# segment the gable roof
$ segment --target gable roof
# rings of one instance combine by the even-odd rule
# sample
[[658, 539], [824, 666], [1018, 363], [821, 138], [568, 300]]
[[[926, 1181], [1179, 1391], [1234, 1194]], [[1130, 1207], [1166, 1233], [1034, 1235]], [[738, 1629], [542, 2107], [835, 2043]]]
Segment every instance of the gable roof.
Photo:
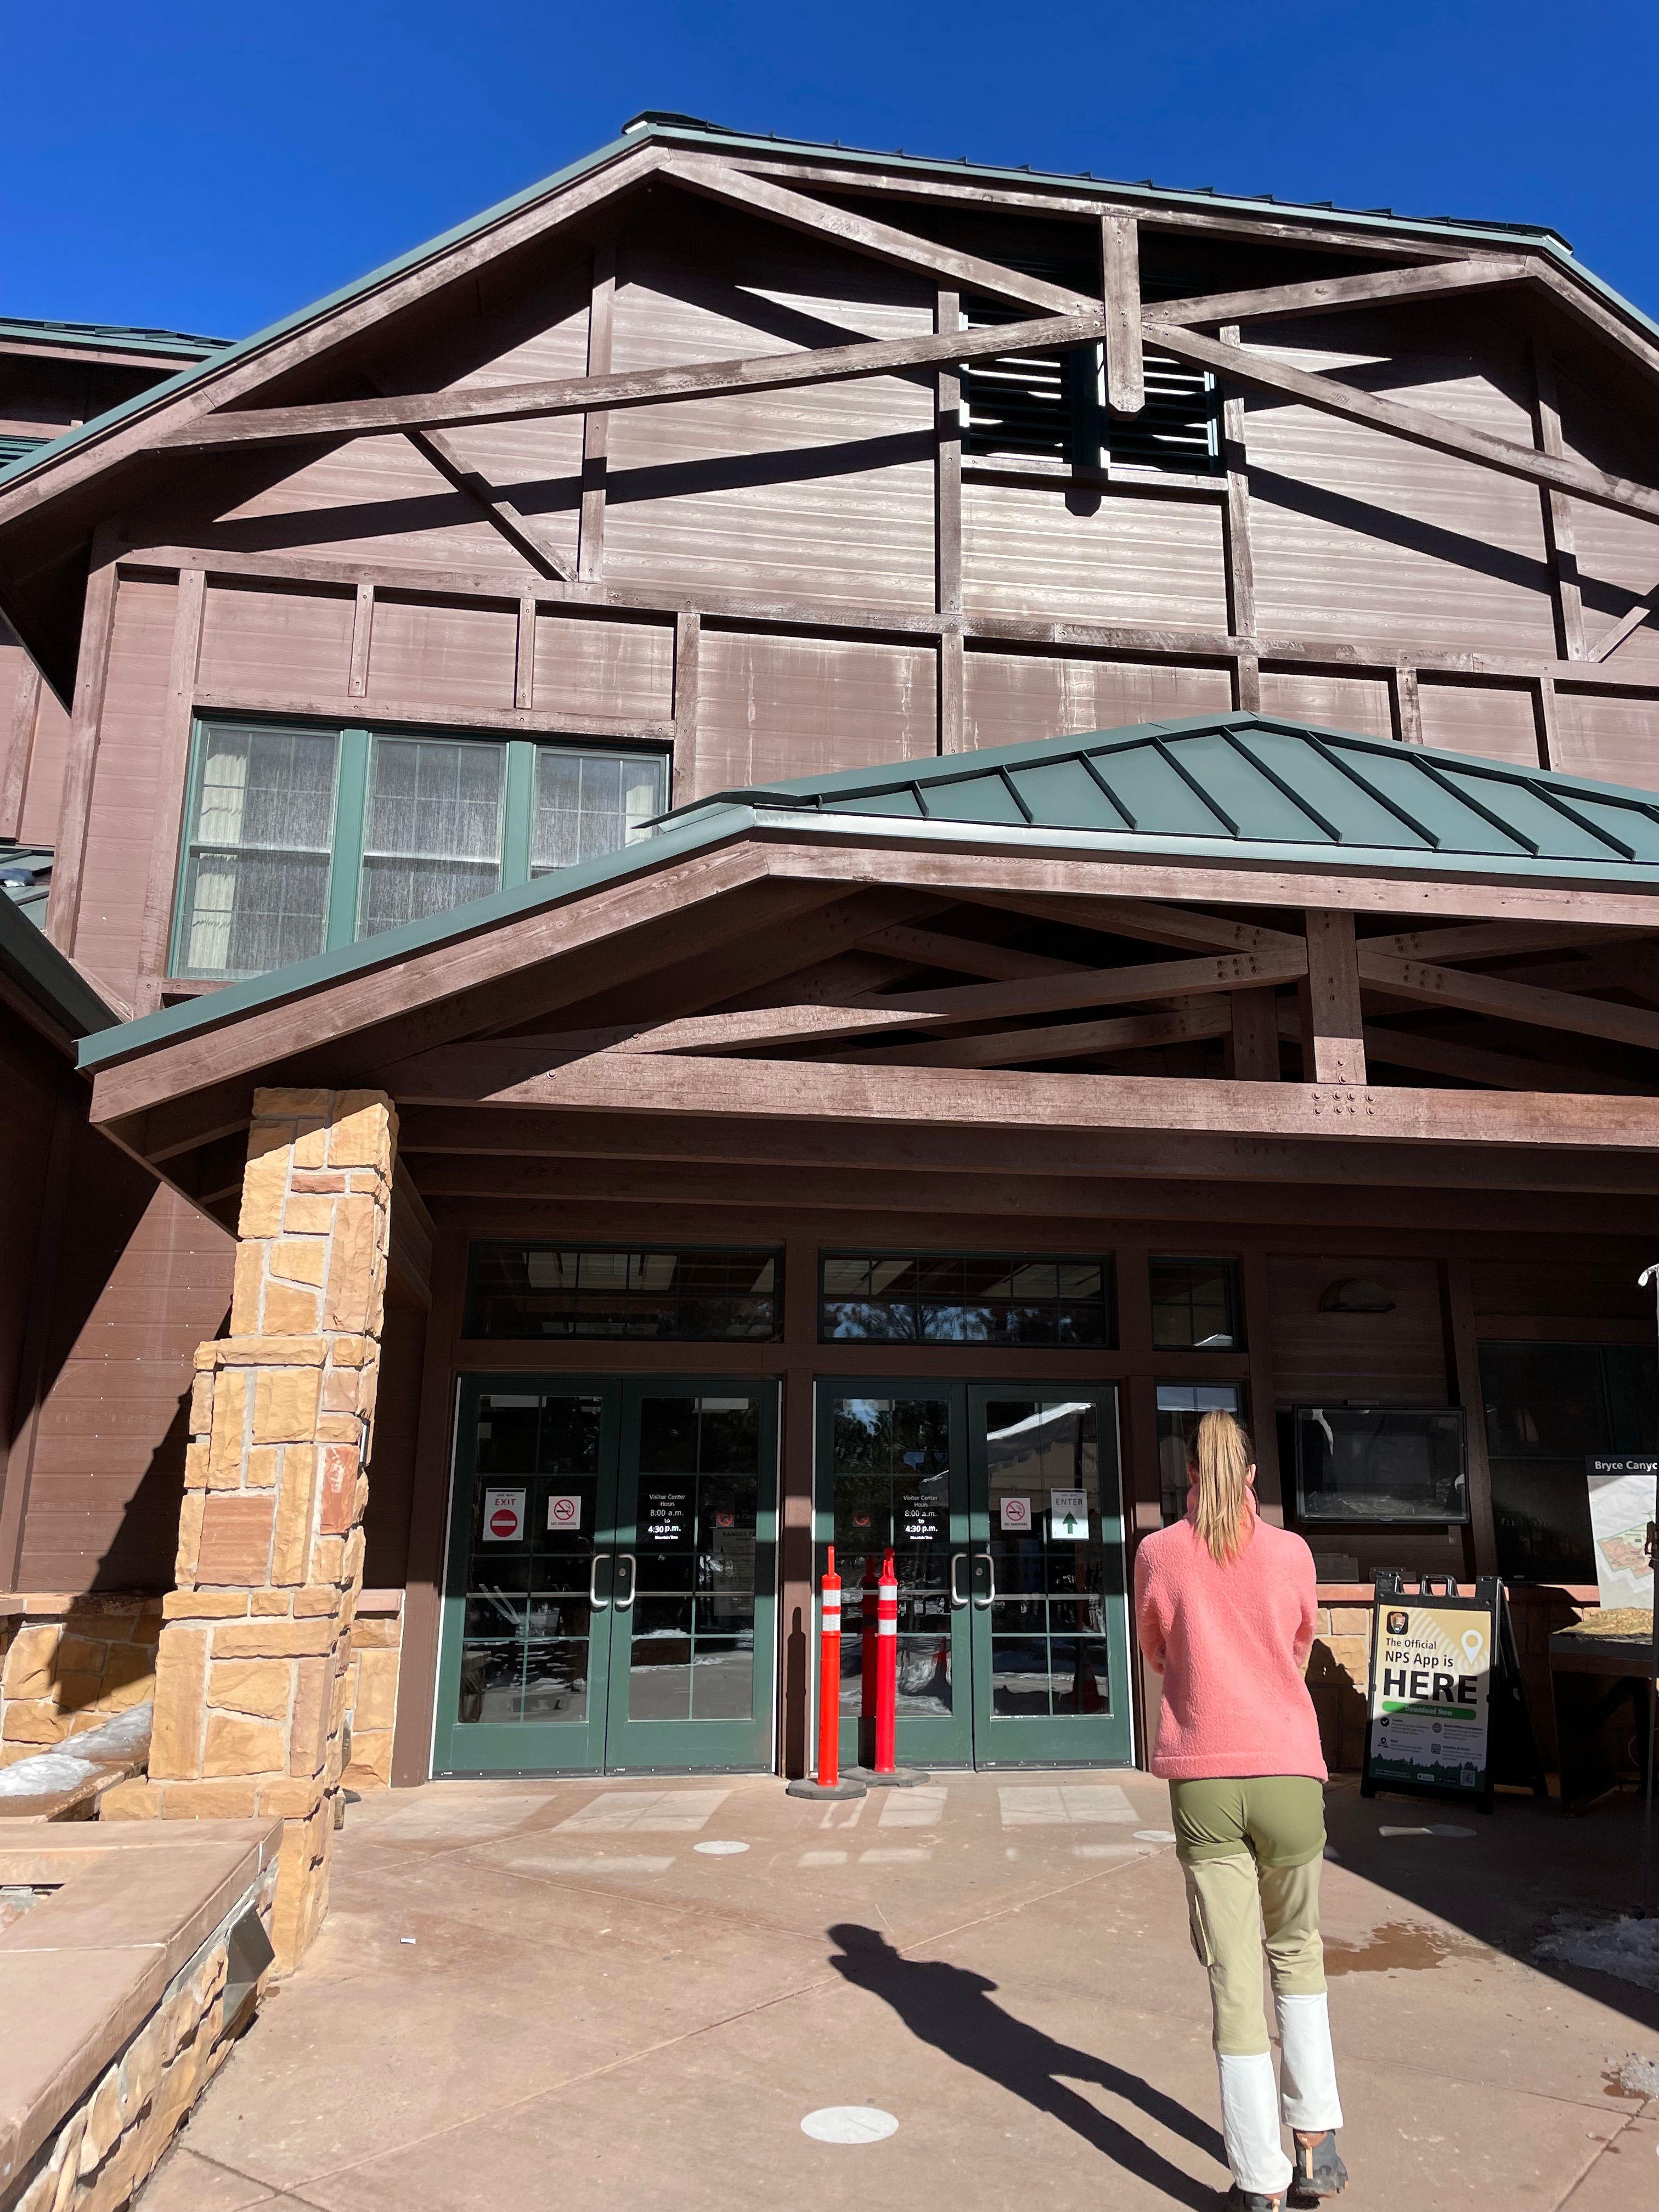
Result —
[[[693, 118], [649, 110], [625, 125], [620, 137], [363, 276], [248, 337], [217, 349], [155, 386], [0, 468], [0, 530], [18, 519], [4, 513], [8, 495], [48, 474], [71, 456], [109, 441], [131, 422], [189, 396], [209, 379], [228, 379], [261, 354], [275, 355], [302, 334], [496, 230], [515, 235], [518, 219], [611, 166], [629, 169], [629, 158], [653, 146], [763, 157], [789, 151], [828, 157], [839, 167], [867, 172], [872, 182], [908, 175], [1015, 186], [1026, 191], [1062, 187], [1068, 199], [1271, 218], [1281, 224], [1304, 220], [1328, 231], [1332, 223], [1386, 252], [1389, 240], [1445, 240], [1508, 246], [1522, 241], [1595, 296], [1597, 315], [1623, 325], [1650, 368], [1659, 367], [1659, 326], [1578, 261], [1561, 234], [1546, 227], [1467, 218], [1400, 216], [1386, 210], [1353, 210], [1276, 200], [1272, 195], [1238, 195], [1114, 180], [872, 150], [732, 131]], [[76, 646], [74, 622], [56, 618], [54, 636], [35, 617], [34, 595], [42, 576], [61, 573], [78, 594], [84, 556], [64, 545], [37, 568], [27, 594], [6, 593], [3, 610], [54, 687], [66, 693]], [[271, 362], [273, 377], [294, 364], [280, 356]], [[84, 548], [83, 530], [73, 543]]]
[[663, 818], [691, 820], [706, 808], [732, 805], [878, 816], [908, 821], [1090, 831], [1170, 840], [1228, 840], [1241, 847], [1309, 847], [1415, 855], [1441, 863], [1496, 858], [1553, 872], [1557, 863], [1618, 862], [1659, 866], [1659, 794], [1249, 713], [1194, 717], [724, 792]]
[[68, 350], [86, 349], [149, 355], [176, 361], [194, 361], [222, 349], [229, 341], [160, 328], [0, 316], [0, 351], [13, 344], [45, 345]]
[[88, 1031], [106, 1031], [113, 1018], [112, 1011], [73, 964], [51, 944], [22, 908], [8, 897], [0, 897], [0, 975], [29, 1001], [50, 1031], [63, 1033], [65, 1041], [83, 1037]]
[[620, 851], [108, 1029], [82, 1042], [81, 1066], [94, 1068], [493, 929], [522, 916], [761, 831], [930, 843], [946, 839], [1121, 859], [1127, 855], [1354, 870], [1407, 878], [1484, 875], [1659, 894], [1659, 794], [1248, 713], [1195, 717], [722, 792], [660, 817], [643, 840]]

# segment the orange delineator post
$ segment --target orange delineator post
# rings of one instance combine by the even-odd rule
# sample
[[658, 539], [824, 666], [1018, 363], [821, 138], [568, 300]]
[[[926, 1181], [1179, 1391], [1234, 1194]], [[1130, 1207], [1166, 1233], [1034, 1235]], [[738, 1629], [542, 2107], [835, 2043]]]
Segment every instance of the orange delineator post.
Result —
[[886, 1550], [878, 1587], [876, 1685], [873, 1771], [882, 1776], [896, 1772], [896, 1656], [898, 1594], [893, 1549]]
[[860, 1625], [860, 1710], [858, 1733], [858, 1760], [867, 1771], [875, 1767], [875, 1734], [878, 1701], [877, 1646], [878, 1571], [873, 1555], [866, 1553], [861, 1586]]
[[822, 1595], [817, 1784], [823, 1789], [835, 1789], [838, 1784], [841, 1668], [842, 1584], [836, 1570], [834, 1545], [829, 1547], [826, 1570], [822, 1581]]

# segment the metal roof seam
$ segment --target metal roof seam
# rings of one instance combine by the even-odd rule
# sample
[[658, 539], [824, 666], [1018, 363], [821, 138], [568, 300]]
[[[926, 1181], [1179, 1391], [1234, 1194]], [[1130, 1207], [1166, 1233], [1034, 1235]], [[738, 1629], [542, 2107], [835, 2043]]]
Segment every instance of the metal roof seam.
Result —
[[1224, 824], [1229, 834], [1236, 839], [1241, 836], [1239, 824], [1215, 797], [1206, 789], [1176, 757], [1164, 738], [1155, 733], [1150, 741], [1153, 749], [1180, 779], [1188, 786], [1204, 805]]
[[1029, 826], [1037, 826], [1036, 817], [1014, 783], [1012, 775], [1006, 768], [997, 769], [996, 773], [1003, 787], [1006, 790]]
[[1339, 845], [1345, 842], [1340, 827], [1329, 820], [1252, 749], [1245, 744], [1241, 732], [1230, 726], [1223, 725], [1218, 732], [1226, 743]]
[[1137, 820], [1123, 800], [1107, 781], [1091, 751], [1086, 749], [1080, 749], [1071, 757], [1079, 760], [1121, 818], [1129, 832], [1134, 833], [1139, 829]]
[[1637, 856], [1635, 849], [1579, 811], [1567, 800], [1531, 779], [1523, 779], [1522, 786], [1552, 810], [1560, 813], [1627, 860], [1633, 861]]
[[1504, 819], [1478, 799], [1462, 789], [1431, 761], [1425, 759], [1420, 764], [1425, 773], [1449, 795], [1468, 807], [1502, 835], [1513, 839], [1536, 859], [1542, 850], [1540, 845], [1516, 825]]
[[1434, 851], [1439, 853], [1442, 841], [1437, 834], [1341, 757], [1344, 750], [1327, 742], [1318, 732], [1304, 726], [1302, 732], [1320, 756], [1419, 836]]

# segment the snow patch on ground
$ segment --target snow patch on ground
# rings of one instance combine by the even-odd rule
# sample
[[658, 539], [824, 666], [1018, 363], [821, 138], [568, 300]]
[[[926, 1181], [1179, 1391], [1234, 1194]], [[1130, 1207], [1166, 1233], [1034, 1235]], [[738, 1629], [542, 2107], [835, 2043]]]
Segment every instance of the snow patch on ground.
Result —
[[1659, 1992], [1659, 1919], [1644, 1920], [1624, 1915], [1613, 1920], [1591, 1921], [1573, 1915], [1559, 1918], [1554, 1931], [1538, 1944], [1534, 1954], [1539, 1960], [1605, 1972], [1638, 1987]]
[[0, 1797], [30, 1797], [76, 1789], [103, 1766], [142, 1760], [149, 1747], [152, 1717], [152, 1705], [147, 1700], [96, 1728], [70, 1740], [70, 1747], [36, 1753], [0, 1770]]

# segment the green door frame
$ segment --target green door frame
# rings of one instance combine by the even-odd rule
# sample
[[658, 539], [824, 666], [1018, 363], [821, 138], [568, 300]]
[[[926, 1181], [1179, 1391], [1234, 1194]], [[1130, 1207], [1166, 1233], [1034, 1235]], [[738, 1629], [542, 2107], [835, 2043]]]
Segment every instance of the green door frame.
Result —
[[[1131, 1765], [1133, 1751], [1127, 1581], [1116, 1383], [1035, 1382], [1016, 1376], [1006, 1382], [971, 1382], [924, 1376], [818, 1376], [816, 1386], [814, 1511], [815, 1578], [823, 1572], [827, 1547], [834, 1539], [834, 1405], [839, 1398], [926, 1398], [947, 1404], [950, 1427], [949, 1541], [945, 1564], [952, 1709], [948, 1717], [897, 1715], [896, 1753], [902, 1764], [942, 1768]], [[1108, 1644], [1108, 1714], [994, 1719], [991, 1711], [991, 1585], [988, 1486], [983, 1407], [999, 1397], [1062, 1397], [1097, 1406], [1100, 1454], [1101, 1542], [1104, 1557], [1104, 1629]], [[857, 1664], [860, 1594], [842, 1561], [844, 1680]], [[843, 1766], [857, 1760], [858, 1723], [844, 1713], [838, 1739]], [[906, 1605], [901, 1577], [900, 1636], [906, 1634]]]
[[[458, 1389], [445, 1586], [441, 1607], [433, 1765], [434, 1776], [769, 1770], [772, 1761], [777, 1608], [778, 1383], [771, 1378], [671, 1375], [629, 1377], [492, 1372], [462, 1376]], [[602, 1408], [596, 1474], [586, 1708], [580, 1721], [463, 1722], [459, 1717], [473, 1498], [483, 1483], [516, 1484], [519, 1472], [501, 1478], [477, 1474], [478, 1412], [483, 1398], [598, 1396]], [[698, 1396], [724, 1394], [755, 1398], [760, 1421], [756, 1532], [753, 1697], [747, 1718], [716, 1720], [631, 1720], [626, 1715], [638, 1546], [639, 1445], [641, 1407], [651, 1395]], [[529, 1489], [558, 1480], [526, 1473]]]
[[[1127, 1598], [1116, 1386], [1109, 1382], [1084, 1386], [976, 1383], [968, 1386], [971, 1571], [969, 1577], [975, 1762], [978, 1767], [1130, 1765], [1133, 1759], [1133, 1697], [1129, 1661]], [[1093, 1403], [1097, 1410], [1103, 1585], [1103, 1628], [1107, 1644], [1106, 1711], [1089, 1715], [996, 1717], [991, 1705], [994, 1583], [989, 1510], [988, 1434], [983, 1409], [992, 1400], [1028, 1397]]]

